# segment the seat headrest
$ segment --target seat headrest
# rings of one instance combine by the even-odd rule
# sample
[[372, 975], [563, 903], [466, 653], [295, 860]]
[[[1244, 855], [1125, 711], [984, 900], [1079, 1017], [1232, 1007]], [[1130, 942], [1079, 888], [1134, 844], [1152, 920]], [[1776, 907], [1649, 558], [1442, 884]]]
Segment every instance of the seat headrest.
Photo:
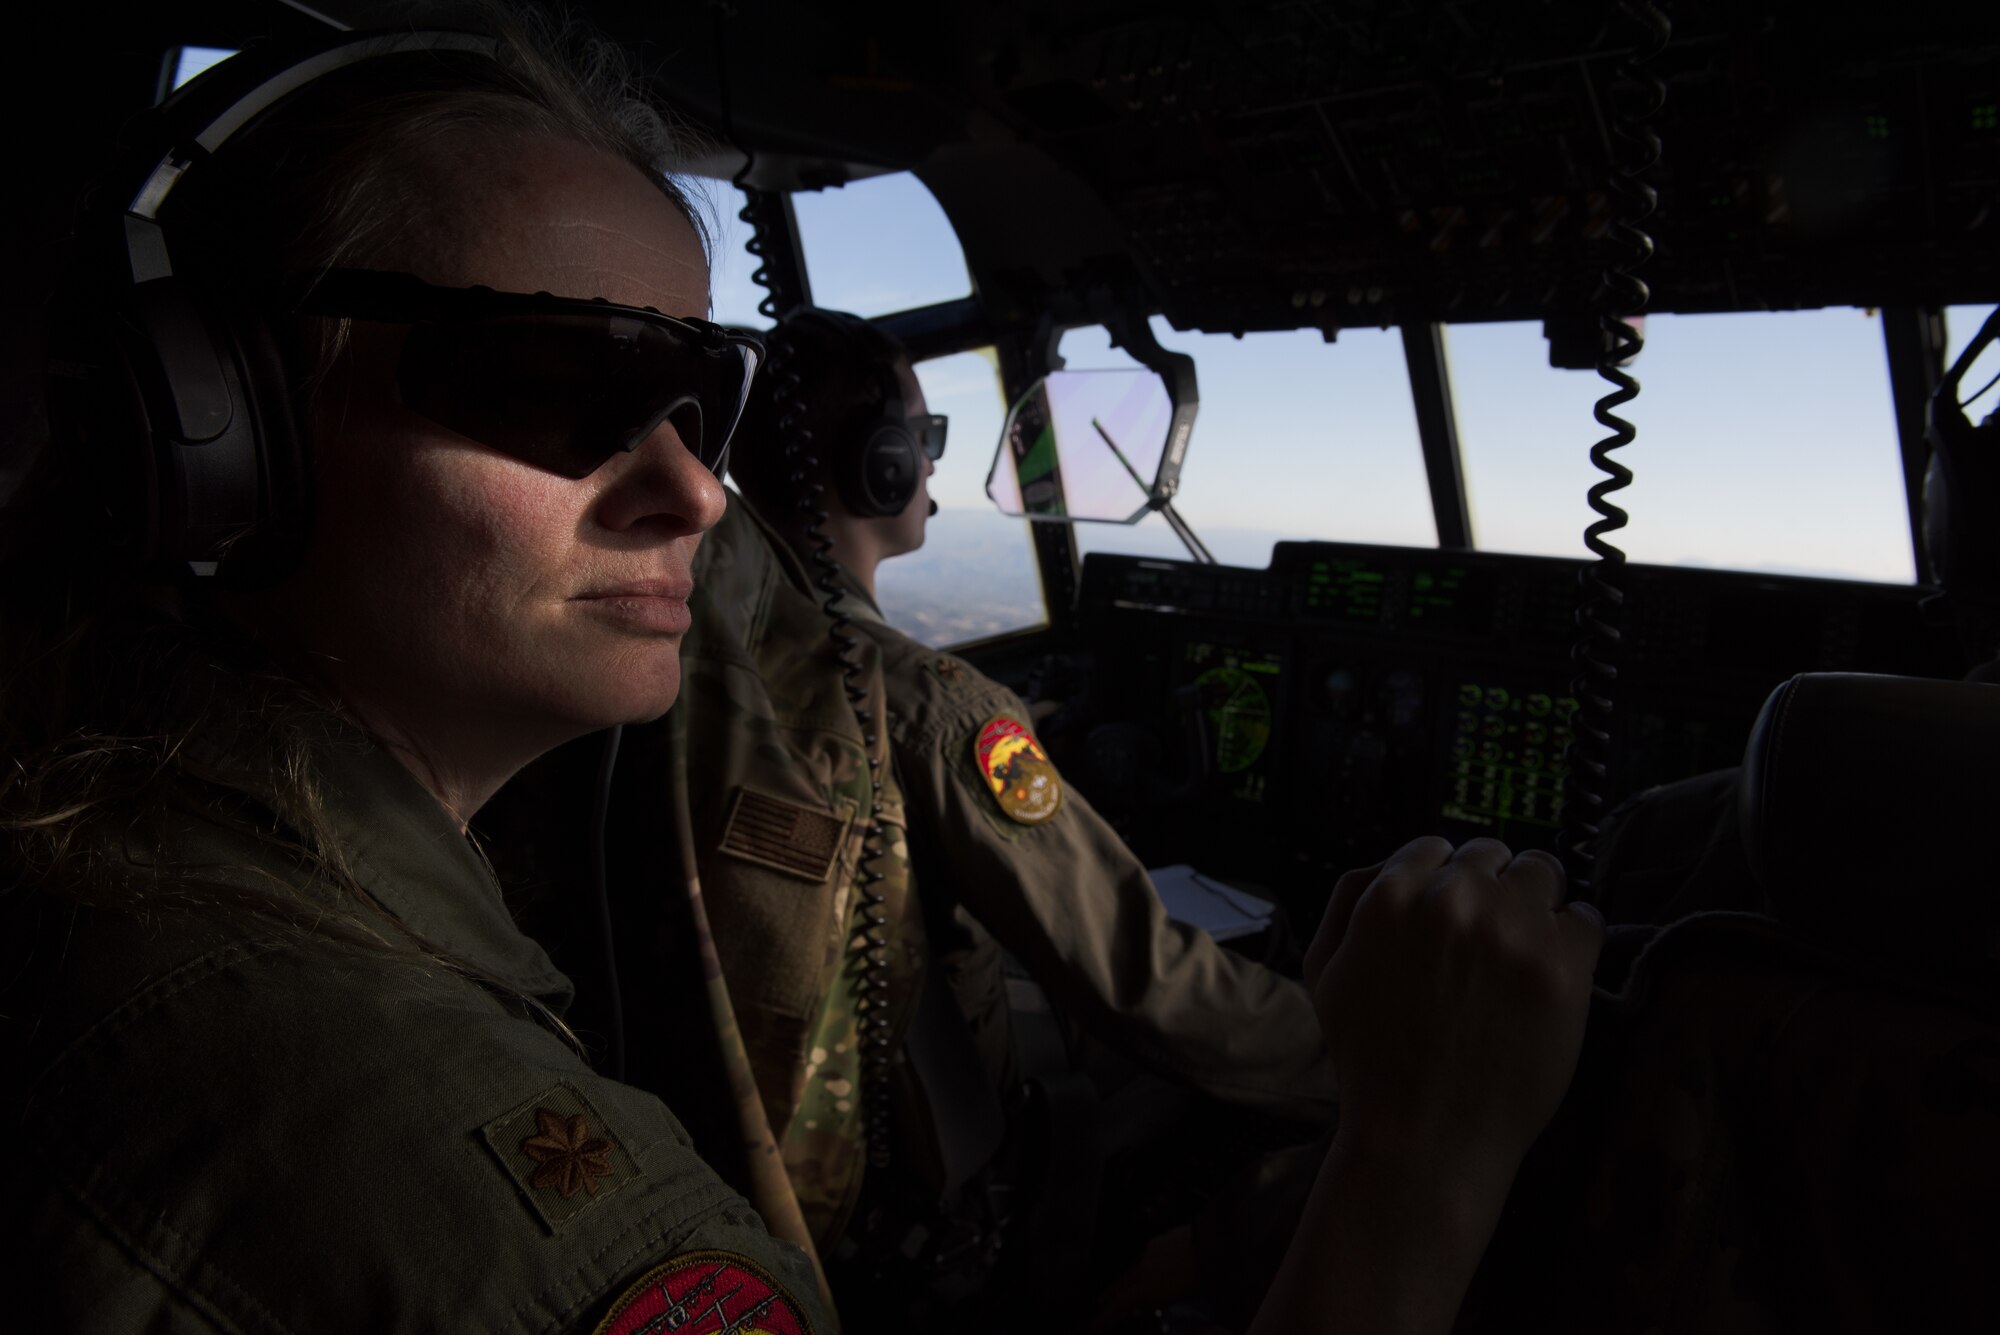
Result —
[[1871, 675], [1800, 674], [1773, 691], [1753, 729], [1745, 757], [1740, 810], [1746, 852], [1780, 919], [1809, 930], [1916, 954], [2000, 958], [2000, 702], [2000, 685]]

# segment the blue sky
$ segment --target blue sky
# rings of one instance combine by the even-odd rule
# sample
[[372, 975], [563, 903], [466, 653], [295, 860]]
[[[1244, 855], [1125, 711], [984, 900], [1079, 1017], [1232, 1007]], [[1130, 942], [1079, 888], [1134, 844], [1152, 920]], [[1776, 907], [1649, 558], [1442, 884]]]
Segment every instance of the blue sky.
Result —
[[[1640, 439], [1621, 454], [1638, 476], [1622, 501], [1633, 517], [1621, 545], [1638, 560], [1905, 582], [1915, 578], [1879, 319], [1865, 310], [1834, 310], [1650, 318], [1645, 351], [1633, 369], [1645, 387], [1630, 411]], [[1399, 336], [1392, 330], [1346, 330], [1330, 345], [1310, 331], [1232, 337], [1178, 333], [1154, 320], [1162, 344], [1195, 355], [1203, 400], [1182, 480], [1180, 509], [1204, 536], [1221, 531], [1248, 561], [1277, 536], [1427, 545], [1436, 542]], [[1601, 436], [1590, 407], [1606, 387], [1593, 373], [1550, 369], [1539, 323], [1452, 326], [1445, 335], [1476, 543], [1484, 549], [1581, 556], [1592, 444]], [[965, 295], [970, 283], [944, 214], [914, 177], [900, 173], [797, 198], [796, 206], [816, 301], [873, 316]], [[1002, 416], [989, 360], [961, 355], [924, 368], [933, 408], [953, 415], [950, 453], [933, 486], [942, 509], [987, 507], [982, 487]], [[724, 219], [715, 278], [717, 319], [743, 319], [752, 302], [733, 217]], [[1172, 551], [1156, 518], [1137, 528], [1079, 525], [1085, 549]], [[1099, 329], [1071, 331], [1061, 346], [1070, 368], [1130, 366]], [[1949, 311], [1953, 356], [1976, 327], [1984, 308]], [[2000, 368], [2000, 355], [1988, 355], [1970, 387]], [[719, 184], [717, 204], [735, 193]]]

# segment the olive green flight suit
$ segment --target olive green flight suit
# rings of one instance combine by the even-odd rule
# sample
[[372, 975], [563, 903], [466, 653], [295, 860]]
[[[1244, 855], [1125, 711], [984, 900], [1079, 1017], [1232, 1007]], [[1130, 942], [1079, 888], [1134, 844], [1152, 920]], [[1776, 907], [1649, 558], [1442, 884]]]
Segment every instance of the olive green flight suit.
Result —
[[[372, 905], [313, 882], [274, 819], [228, 785], [200, 786], [163, 816], [101, 834], [89, 905], [58, 890], [23, 886], [0, 900], [0, 1026], [6, 1059], [0, 1106], [15, 1151], [0, 1190], [0, 1328], [116, 1332], [633, 1331], [654, 1328], [709, 1335], [748, 1315], [755, 1330], [829, 1330], [806, 1253], [770, 1237], [756, 1214], [695, 1155], [676, 1119], [655, 1097], [596, 1075], [557, 1031], [571, 988], [540, 947], [516, 929], [482, 857], [397, 761], [358, 738], [323, 766], [329, 812], [356, 881]], [[199, 865], [217, 893], [148, 893], [150, 867]], [[289, 922], [240, 907], [245, 893], [299, 902], [305, 921]]]
[[[1011, 1077], [1011, 1045], [1001, 946], [1023, 963], [1052, 997], [1102, 1041], [1154, 1070], [1235, 1102], [1315, 1120], [1332, 1116], [1335, 1083], [1306, 990], [1167, 918], [1141, 864], [1078, 792], [1064, 791], [1054, 815], [1027, 825], [1010, 816], [982, 773], [976, 745], [992, 720], [1029, 723], [1019, 698], [960, 659], [929, 649], [888, 626], [867, 596], [849, 581], [845, 602], [868, 707], [887, 722], [874, 736], [885, 777], [881, 843], [904, 893], [892, 902], [900, 1029], [924, 962], [907, 956], [926, 943], [931, 967], [942, 968], [996, 1090]], [[700, 874], [724, 978], [779, 1143], [798, 1145], [800, 1106], [818, 1096], [839, 1042], [826, 1043], [850, 933], [859, 831], [867, 826], [867, 743], [845, 697], [824, 614], [798, 558], [733, 491], [723, 521], [705, 537], [696, 561], [693, 626], [682, 648], [683, 687], [669, 744], [684, 745]], [[808, 1221], [824, 1248], [850, 1187], [796, 1179], [806, 1156], [787, 1155]], [[949, 913], [911, 911], [925, 893], [948, 897]], [[744, 811], [754, 814], [768, 848], [746, 839]], [[919, 850], [915, 877], [904, 849]]]

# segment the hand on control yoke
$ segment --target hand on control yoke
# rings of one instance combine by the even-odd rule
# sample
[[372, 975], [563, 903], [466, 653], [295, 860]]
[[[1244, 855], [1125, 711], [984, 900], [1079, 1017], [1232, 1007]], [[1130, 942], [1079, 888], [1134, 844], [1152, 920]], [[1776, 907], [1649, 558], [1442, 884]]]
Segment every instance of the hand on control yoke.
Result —
[[1511, 1175], [1563, 1097], [1577, 1063], [1604, 924], [1589, 905], [1564, 905], [1565, 875], [1555, 857], [1532, 849], [1517, 855], [1495, 839], [1474, 839], [1455, 849], [1440, 837], [1408, 843], [1384, 863], [1341, 877], [1304, 964], [1337, 1075], [1342, 1103], [1340, 1142], [1371, 1157], [1430, 1160]]

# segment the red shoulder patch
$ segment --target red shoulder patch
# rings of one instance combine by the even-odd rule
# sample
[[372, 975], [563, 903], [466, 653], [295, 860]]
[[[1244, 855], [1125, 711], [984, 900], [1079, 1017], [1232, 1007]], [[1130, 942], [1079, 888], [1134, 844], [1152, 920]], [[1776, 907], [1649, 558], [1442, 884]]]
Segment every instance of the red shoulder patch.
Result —
[[593, 1335], [652, 1335], [656, 1332], [672, 1332], [676, 1335], [812, 1335], [813, 1327], [781, 1284], [754, 1262], [731, 1252], [708, 1250], [679, 1255], [649, 1271], [624, 1292], [596, 1328]]
[[974, 764], [1005, 815], [1021, 825], [1038, 825], [1051, 819], [1060, 808], [1063, 788], [1054, 766], [1030, 732], [1016, 720], [1003, 715], [987, 720], [974, 739]]

